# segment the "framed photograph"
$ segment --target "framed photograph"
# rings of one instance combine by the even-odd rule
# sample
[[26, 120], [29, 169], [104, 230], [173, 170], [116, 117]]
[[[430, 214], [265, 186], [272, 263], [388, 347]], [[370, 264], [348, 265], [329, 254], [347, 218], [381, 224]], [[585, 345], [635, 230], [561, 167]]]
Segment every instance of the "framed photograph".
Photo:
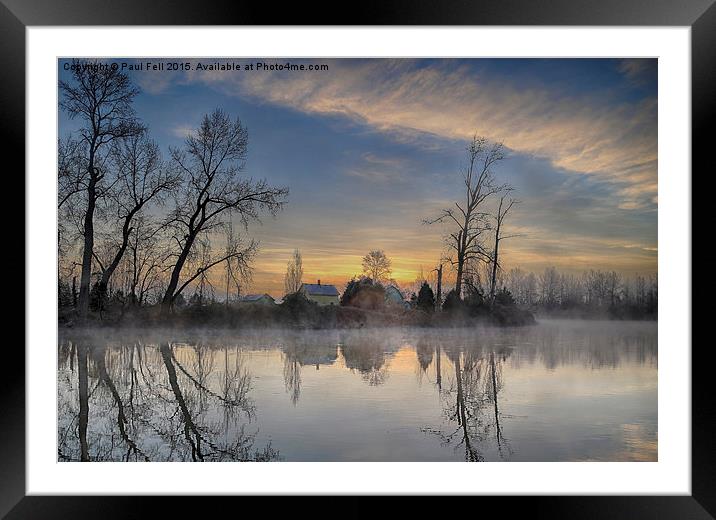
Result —
[[89, 513], [100, 507], [122, 517], [133, 495], [531, 495], [526, 505], [543, 516], [651, 516], [712, 518], [716, 508], [707, 351], [691, 348], [691, 170], [706, 167], [706, 124], [714, 114], [716, 9], [709, 0], [672, 4], [560, 2], [540, 10], [528, 2], [448, 6], [390, 3], [360, 8], [350, 26], [288, 10], [277, 16], [252, 5], [248, 15], [235, 5], [157, 5], [24, 2], [2, 0], [3, 124], [9, 149], [25, 149], [26, 351], [10, 353], [5, 398], [1, 511], [15, 518]]

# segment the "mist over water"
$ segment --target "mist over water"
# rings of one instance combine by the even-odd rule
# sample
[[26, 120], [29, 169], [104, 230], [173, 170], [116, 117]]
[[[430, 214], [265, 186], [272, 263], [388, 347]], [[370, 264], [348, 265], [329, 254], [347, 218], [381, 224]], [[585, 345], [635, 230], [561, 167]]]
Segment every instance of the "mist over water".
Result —
[[172, 331], [62, 332], [58, 349], [58, 461], [275, 461], [657, 461], [657, 323], [649, 322], [544, 321], [534, 327], [429, 329], [406, 328], [316, 331]]

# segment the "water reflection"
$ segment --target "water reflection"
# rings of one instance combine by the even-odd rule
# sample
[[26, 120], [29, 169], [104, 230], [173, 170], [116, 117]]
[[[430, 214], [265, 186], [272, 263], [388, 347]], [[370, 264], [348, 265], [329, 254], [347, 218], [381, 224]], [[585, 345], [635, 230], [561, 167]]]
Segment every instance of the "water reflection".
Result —
[[249, 395], [252, 389], [251, 375], [244, 365], [242, 353], [238, 348], [225, 347], [220, 351], [223, 363], [220, 371], [216, 366], [217, 350], [202, 344], [162, 343], [158, 345], [111, 343], [104, 347], [91, 346], [85, 341], [68, 340], [60, 345], [60, 372], [58, 402], [59, 413], [58, 458], [64, 461], [149, 461], [153, 460], [216, 461], [279, 460], [279, 452], [269, 444], [255, 447], [255, 433], [248, 428], [254, 417], [254, 405]]
[[290, 394], [292, 404], [296, 405], [300, 396], [301, 374], [301, 368], [305, 366], [311, 366], [320, 371], [321, 365], [332, 365], [338, 357], [336, 344], [323, 338], [294, 333], [280, 341], [283, 346], [284, 358], [283, 372], [286, 391]]
[[396, 338], [381, 331], [374, 330], [361, 333], [345, 333], [341, 335], [340, 350], [346, 367], [361, 374], [362, 379], [372, 386], [384, 384], [388, 376], [387, 357], [394, 353], [396, 349]]
[[442, 440], [443, 445], [453, 445], [456, 449], [464, 447], [464, 460], [471, 462], [484, 461], [482, 450], [489, 442], [496, 442], [498, 456], [503, 459], [512, 453], [509, 443], [505, 438], [500, 423], [500, 414], [498, 396], [503, 386], [502, 364], [511, 353], [511, 349], [503, 346], [496, 355], [494, 351], [487, 352], [474, 349], [464, 352], [453, 348], [446, 352], [454, 370], [454, 377], [450, 378], [447, 387], [442, 392], [445, 416], [456, 428], [450, 432], [437, 431], [425, 428], [426, 432], [438, 435]]
[[173, 333], [123, 333], [109, 339], [75, 335], [62, 338], [59, 345], [58, 410], [58, 461], [435, 460], [656, 460], [656, 390], [657, 348], [655, 324], [624, 324], [606, 327], [601, 324], [559, 322], [518, 329], [393, 330], [258, 332], [226, 335], [206, 332], [177, 336]]

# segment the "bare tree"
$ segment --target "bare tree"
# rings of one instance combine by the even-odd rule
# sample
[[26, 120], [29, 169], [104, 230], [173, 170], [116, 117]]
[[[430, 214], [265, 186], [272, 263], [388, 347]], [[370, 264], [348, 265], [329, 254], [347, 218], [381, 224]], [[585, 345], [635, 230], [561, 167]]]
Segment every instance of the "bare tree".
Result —
[[79, 142], [68, 135], [66, 139], [58, 139], [58, 221], [57, 236], [58, 258], [58, 277], [59, 287], [62, 287], [63, 281], [62, 270], [71, 278], [73, 282], [72, 297], [72, 308], [76, 307], [76, 293], [75, 289], [76, 279], [73, 272], [77, 264], [73, 262], [67, 263], [68, 252], [73, 249], [79, 237], [79, 233], [72, 232], [76, 225], [72, 205], [65, 203], [87, 189], [82, 183], [86, 176], [80, 151]]
[[114, 252], [111, 259], [103, 270], [98, 285], [100, 298], [106, 294], [108, 282], [119, 265], [129, 245], [134, 222], [142, 210], [153, 202], [160, 202], [166, 192], [176, 187], [178, 177], [163, 167], [161, 153], [157, 144], [144, 131], [115, 142], [112, 148], [111, 157], [113, 165], [112, 174], [115, 178], [110, 196], [117, 223], [120, 227], [119, 242], [113, 245]]
[[607, 292], [609, 297], [610, 305], [613, 306], [616, 304], [619, 298], [619, 287], [621, 286], [622, 282], [620, 275], [614, 271], [609, 272], [611, 273], [607, 273], [606, 278]]
[[62, 208], [68, 200], [87, 189], [86, 182], [86, 165], [83, 157], [81, 143], [70, 135], [65, 138], [58, 140], [58, 209]]
[[235, 234], [233, 228], [233, 224], [229, 218], [225, 231], [226, 235], [226, 263], [225, 267], [226, 271], [226, 293], [225, 302], [228, 307], [230, 299], [230, 285], [232, 281], [236, 289], [236, 298], [238, 299], [240, 295], [242, 282], [248, 282], [251, 276], [251, 272], [246, 263], [238, 261], [234, 262], [234, 260], [229, 254], [236, 249], [238, 244], [237, 242], [238, 238]]
[[540, 276], [539, 281], [541, 292], [540, 302], [549, 308], [554, 307], [558, 303], [558, 296], [557, 292], [559, 280], [559, 276], [555, 267], [554, 266], [550, 266], [544, 269], [544, 273]]
[[506, 217], [513, 205], [521, 202], [509, 197], [513, 189], [510, 185], [504, 189], [504, 193], [501, 195], [497, 211], [494, 217], [495, 222], [494, 237], [494, 245], [491, 257], [490, 297], [490, 302], [494, 303], [498, 269], [500, 268], [499, 259], [499, 248], [501, 241], [518, 236], [517, 234], [507, 235], [502, 234], [504, 230], [503, 225]]
[[79, 319], [85, 319], [89, 308], [89, 295], [94, 246], [94, 216], [98, 199], [103, 196], [106, 188], [103, 184], [107, 172], [101, 167], [103, 154], [109, 144], [116, 140], [137, 134], [142, 127], [136, 119], [132, 105], [133, 100], [139, 91], [131, 82], [128, 76], [106, 63], [72, 60], [72, 82], [60, 81], [59, 86], [62, 97], [60, 105], [72, 119], [79, 118], [83, 124], [78, 132], [84, 169], [80, 184], [86, 187], [85, 192], [86, 196], [83, 220], [83, 231], [84, 244], [78, 306]]
[[[194, 292], [189, 301], [194, 304], [204, 305], [207, 299], [214, 300], [215, 289], [208, 277], [208, 269], [203, 268], [212, 261], [212, 250], [210, 238], [206, 232], [196, 240], [194, 249], [190, 254], [187, 261], [187, 271], [196, 273]], [[186, 287], [190, 281], [187, 281], [181, 289]]]
[[463, 201], [454, 203], [455, 208], [444, 208], [437, 218], [424, 220], [425, 224], [447, 223], [456, 227], [445, 236], [449, 252], [447, 259], [456, 270], [455, 292], [460, 296], [462, 289], [464, 271], [467, 263], [474, 259], [489, 262], [490, 254], [486, 251], [482, 242], [482, 233], [489, 229], [488, 213], [483, 210], [485, 201], [492, 195], [506, 188], [497, 184], [492, 169], [495, 164], [504, 158], [502, 143], [489, 144], [486, 138], [474, 136], [467, 148], [467, 164], [462, 173], [465, 190], [465, 197]]
[[163, 265], [162, 260], [163, 252], [155, 245], [156, 237], [160, 228], [144, 215], [139, 215], [135, 220], [128, 246], [128, 259], [130, 266], [130, 284], [129, 293], [132, 304], [143, 305], [147, 299], [147, 295], [157, 286]]
[[186, 138], [184, 145], [181, 149], [171, 149], [172, 162], [184, 179], [182, 187], [176, 194], [176, 203], [167, 223], [174, 228], [173, 240], [177, 246], [176, 259], [162, 301], [162, 313], [170, 311], [176, 298], [186, 286], [209, 269], [231, 258], [244, 265], [253, 257], [258, 245], [253, 241], [243, 248], [240, 241], [229, 251], [212, 258], [192, 273], [185, 273], [183, 283], [181, 279], [185, 264], [199, 236], [225, 224], [227, 214], [237, 214], [246, 229], [249, 222], [259, 220], [260, 213], [265, 211], [273, 216], [280, 210], [288, 194], [288, 188], [269, 186], [265, 180], [256, 180], [239, 176], [245, 167], [248, 143], [248, 132], [238, 118], [233, 121], [222, 111], [218, 109], [211, 114], [205, 115], [198, 129]]
[[362, 264], [363, 272], [375, 282], [382, 282], [387, 280], [392, 272], [390, 259], [386, 256], [384, 250], [372, 250], [363, 257]]
[[302, 258], [300, 251], [295, 249], [290, 260], [288, 261], [286, 274], [284, 280], [285, 294], [294, 294], [300, 289], [303, 277]]

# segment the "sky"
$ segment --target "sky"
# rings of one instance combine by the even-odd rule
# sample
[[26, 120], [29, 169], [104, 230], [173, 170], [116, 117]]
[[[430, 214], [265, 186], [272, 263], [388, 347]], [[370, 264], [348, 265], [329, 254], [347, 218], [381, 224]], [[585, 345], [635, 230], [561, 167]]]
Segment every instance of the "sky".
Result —
[[[141, 90], [133, 105], [168, 159], [168, 147], [180, 147], [186, 135], [198, 126], [203, 115], [218, 107], [242, 121], [250, 133], [246, 175], [289, 187], [288, 203], [275, 218], [267, 217], [251, 225], [245, 234], [261, 242], [249, 291], [282, 296], [285, 267], [295, 247], [303, 254], [304, 282], [335, 283], [341, 290], [348, 279], [361, 273], [361, 258], [371, 249], [383, 249], [392, 261], [394, 279], [405, 285], [436, 266], [446, 249], [442, 238], [448, 227], [421, 223], [462, 198], [461, 173], [469, 140], [476, 134], [504, 144], [507, 156], [493, 169], [498, 180], [512, 184], [519, 202], [506, 220], [507, 233], [520, 235], [501, 244], [504, 267], [539, 272], [549, 265], [573, 274], [592, 269], [615, 270], [625, 275], [657, 273], [657, 61], [651, 59], [206, 59], [182, 60], [115, 60], [129, 64], [165, 63], [164, 70], [140, 70], [128, 72]], [[256, 63], [326, 65], [327, 70], [257, 70]], [[210, 65], [220, 62], [240, 65], [240, 71], [197, 70], [197, 64]], [[59, 135], [72, 131], [78, 124], [59, 112]], [[189, 62], [191, 71], [167, 71], [169, 61]], [[70, 77], [59, 60], [59, 79]]]

